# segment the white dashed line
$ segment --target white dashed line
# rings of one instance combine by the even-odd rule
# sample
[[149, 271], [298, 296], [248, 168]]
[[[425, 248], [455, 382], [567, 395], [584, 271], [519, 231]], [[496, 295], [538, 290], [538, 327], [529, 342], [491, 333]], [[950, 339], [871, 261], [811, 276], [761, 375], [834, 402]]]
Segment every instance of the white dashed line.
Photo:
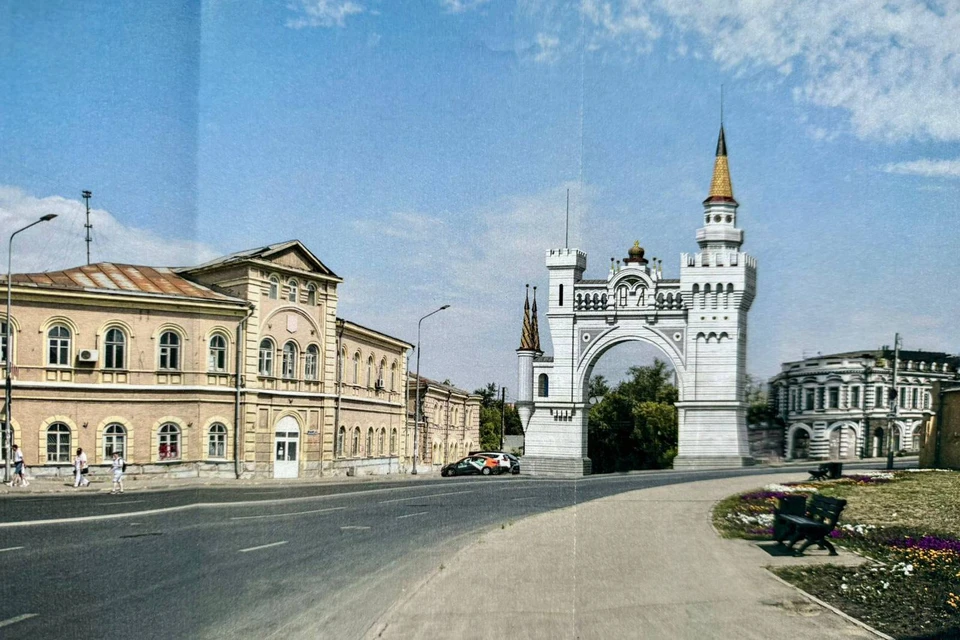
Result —
[[0, 553], [22, 549], [25, 547], [21, 546], [16, 546], [18, 547], [13, 547], [0, 549]]
[[0, 628], [7, 626], [33, 618], [38, 616], [40, 614], [33, 613], [28, 614], [23, 614], [6, 620], [0, 621]]
[[243, 520], [254, 519], [275, 518], [300, 515], [335, 511], [344, 509], [347, 507], [334, 507], [332, 508], [328, 508], [313, 510], [275, 514], [270, 514], [250, 516], [231, 517], [230, 520]]
[[421, 515], [427, 514], [430, 512], [425, 511], [424, 512], [420, 512], [402, 515], [397, 517], [396, 519], [399, 519], [408, 518]]
[[476, 492], [471, 490], [472, 491], [463, 491], [439, 493], [407, 497], [408, 498], [400, 498], [382, 501], [378, 504], [385, 504], [406, 501], [430, 498], [454, 495], [467, 494]]
[[278, 541], [280, 542], [271, 543], [263, 545], [253, 547], [239, 550], [240, 553], [244, 553], [278, 546], [283, 545], [288, 543], [288, 541]]
[[372, 527], [369, 526], [349, 525], [340, 527], [341, 531], [346, 530], [368, 530]]
[[145, 500], [134, 500], [132, 501], [108, 502], [102, 503], [97, 506], [109, 506], [126, 504], [130, 504], [141, 503]]

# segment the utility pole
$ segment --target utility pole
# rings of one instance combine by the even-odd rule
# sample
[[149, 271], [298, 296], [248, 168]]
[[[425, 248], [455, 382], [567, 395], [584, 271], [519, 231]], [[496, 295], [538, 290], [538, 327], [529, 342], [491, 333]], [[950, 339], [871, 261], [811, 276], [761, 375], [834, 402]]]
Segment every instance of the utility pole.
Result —
[[86, 245], [86, 264], [90, 265], [91, 261], [90, 254], [90, 247], [92, 239], [91, 235], [92, 225], [90, 221], [90, 199], [92, 196], [92, 192], [88, 190], [82, 190], [82, 196], [85, 200], [86, 208], [86, 225], [85, 223], [86, 235], [85, 239]]
[[499, 450], [502, 451], [504, 442], [505, 418], [505, 395], [506, 387], [501, 387], [501, 418], [500, 441]]
[[899, 332], [895, 334], [894, 355], [894, 359], [892, 373], [892, 388], [889, 394], [890, 402], [890, 412], [888, 421], [887, 446], [888, 444], [886, 470], [892, 470], [894, 457], [893, 446], [893, 429], [896, 428], [895, 420], [898, 414], [899, 402], [899, 391], [897, 386], [898, 364], [899, 360], [900, 340]]

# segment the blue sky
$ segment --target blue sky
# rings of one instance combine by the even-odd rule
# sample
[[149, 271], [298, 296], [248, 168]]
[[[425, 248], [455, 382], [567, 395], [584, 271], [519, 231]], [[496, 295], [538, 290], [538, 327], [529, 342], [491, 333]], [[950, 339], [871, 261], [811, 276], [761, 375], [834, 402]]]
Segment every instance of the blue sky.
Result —
[[[749, 370], [758, 377], [774, 374], [781, 362], [809, 353], [877, 347], [900, 331], [908, 348], [959, 351], [952, 320], [960, 313], [956, 294], [960, 142], [960, 6], [955, 2], [772, 2], [461, 0], [298, 0], [143, 2], [0, 0], [0, 220], [9, 228], [49, 210], [62, 215], [43, 232], [18, 240], [15, 269], [59, 269], [84, 262], [81, 189], [94, 190], [94, 259], [176, 265], [275, 241], [299, 237], [342, 278], [341, 315], [407, 339], [415, 339], [417, 318], [444, 303], [452, 308], [424, 323], [423, 373], [471, 388], [493, 379], [512, 388], [524, 283], [545, 285], [544, 250], [562, 244], [565, 191], [571, 189], [571, 243], [588, 253], [588, 277], [603, 277], [611, 256], [622, 257], [635, 239], [663, 262], [666, 277], [678, 276], [680, 252], [693, 252], [718, 129], [719, 86], [725, 86], [725, 126], [746, 251], [759, 259], [759, 293], [750, 316]], [[650, 350], [611, 351], [608, 374]]]

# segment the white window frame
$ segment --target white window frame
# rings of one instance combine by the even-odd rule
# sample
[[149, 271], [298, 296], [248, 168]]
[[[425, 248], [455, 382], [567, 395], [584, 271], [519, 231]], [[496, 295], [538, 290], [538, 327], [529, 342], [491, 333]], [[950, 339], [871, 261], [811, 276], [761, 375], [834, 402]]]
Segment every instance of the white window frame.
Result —
[[[46, 441], [47, 463], [69, 463], [71, 460], [71, 455], [72, 433], [69, 426], [62, 422], [55, 422], [47, 427], [46, 432], [47, 437]], [[53, 440], [51, 443], [51, 436], [53, 436]]]
[[307, 304], [315, 306], [317, 303], [317, 287], [311, 283], [306, 286], [307, 296]]
[[[181, 337], [178, 333], [172, 330], [167, 330], [160, 334], [159, 340], [158, 369], [166, 371], [179, 371], [181, 363], [180, 359]], [[165, 338], [167, 342], [165, 345]]]
[[289, 341], [284, 344], [282, 351], [281, 376], [285, 379], [296, 379], [297, 371], [297, 367], [298, 351], [296, 343]]
[[298, 302], [299, 294], [299, 285], [296, 279], [291, 278], [287, 282], [287, 301], [295, 303]]
[[258, 372], [260, 376], [267, 377], [273, 377], [273, 365], [275, 345], [270, 338], [263, 338], [259, 344], [258, 351]]
[[103, 459], [107, 460], [111, 459], [113, 451], [117, 451], [119, 441], [119, 450], [121, 458], [126, 458], [126, 450], [127, 432], [125, 427], [119, 423], [110, 423], [105, 427], [103, 435]]
[[[127, 339], [125, 331], [118, 327], [109, 327], [104, 334], [104, 363], [103, 368], [110, 370], [122, 370], [126, 369], [126, 351]], [[115, 337], [116, 333], [120, 336], [119, 341]]]
[[275, 300], [279, 298], [279, 291], [280, 283], [279, 279], [275, 276], [270, 276], [269, 281], [268, 298]]
[[[72, 332], [66, 325], [60, 324], [55, 324], [48, 329], [47, 334], [47, 358], [49, 366], [63, 367], [70, 366], [70, 362], [72, 343]], [[55, 331], [59, 334], [53, 335]]]
[[319, 348], [315, 345], [310, 344], [305, 351], [304, 370], [304, 378], [307, 380], [315, 381], [319, 380], [318, 370], [319, 356]]
[[[160, 426], [158, 430], [158, 443], [157, 456], [160, 461], [176, 461], [182, 459], [182, 436], [180, 428], [176, 423], [168, 422]], [[166, 455], [162, 455], [161, 451], [165, 444], [168, 447]], [[175, 447], [176, 452], [175, 455], [170, 453], [171, 446]]]
[[208, 430], [207, 454], [209, 459], [226, 459], [227, 455], [227, 430], [226, 425], [218, 422], [211, 424]]
[[[227, 338], [222, 334], [216, 333], [211, 336], [208, 348], [208, 371], [213, 372], [222, 373], [227, 371], [228, 353], [228, 343]], [[216, 345], [218, 340], [221, 345]]]

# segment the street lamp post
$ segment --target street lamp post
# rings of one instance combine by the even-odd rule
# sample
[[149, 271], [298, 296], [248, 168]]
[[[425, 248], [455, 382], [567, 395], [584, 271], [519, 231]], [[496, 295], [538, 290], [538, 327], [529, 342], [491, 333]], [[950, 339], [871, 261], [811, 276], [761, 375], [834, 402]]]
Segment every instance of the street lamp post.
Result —
[[443, 305], [442, 307], [420, 318], [418, 322], [417, 345], [416, 349], [417, 351], [416, 390], [415, 401], [416, 405], [415, 410], [415, 420], [413, 436], [413, 456], [411, 475], [417, 475], [418, 437], [418, 429], [421, 416], [420, 377], [420, 345], [421, 325], [423, 320], [443, 310], [447, 309], [451, 305]]
[[11, 469], [10, 452], [12, 448], [12, 435], [11, 431], [12, 419], [12, 325], [11, 315], [12, 285], [12, 248], [13, 240], [16, 235], [37, 224], [54, 219], [58, 214], [46, 214], [35, 221], [15, 231], [10, 235], [8, 249], [7, 297], [6, 304], [6, 329], [5, 333], [6, 343], [4, 356], [5, 362], [5, 372], [6, 376], [5, 387], [4, 435], [6, 444], [4, 482], [11, 482]]

